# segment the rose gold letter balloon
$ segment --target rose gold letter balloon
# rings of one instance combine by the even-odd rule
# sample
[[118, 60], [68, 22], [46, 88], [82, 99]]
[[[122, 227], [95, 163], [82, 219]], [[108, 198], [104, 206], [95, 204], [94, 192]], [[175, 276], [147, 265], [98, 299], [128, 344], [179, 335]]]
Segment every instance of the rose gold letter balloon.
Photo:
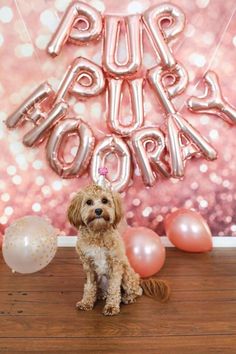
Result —
[[236, 109], [226, 101], [222, 94], [218, 77], [216, 73], [212, 71], [209, 71], [205, 74], [204, 79], [206, 86], [206, 92], [205, 96], [197, 98], [198, 97], [191, 97], [188, 101], [188, 108], [192, 111], [197, 113], [201, 113], [214, 114], [224, 119], [229, 123], [236, 124]]
[[115, 179], [110, 181], [113, 190], [119, 191], [123, 191], [128, 185], [130, 181], [131, 175], [131, 158], [129, 149], [125, 142], [120, 138], [114, 135], [108, 136], [103, 140], [99, 142], [95, 148], [93, 156], [91, 163], [91, 176], [95, 184], [99, 178], [99, 168], [106, 165], [106, 160], [109, 154], [115, 154], [117, 158], [118, 162], [118, 171]]
[[40, 270], [50, 263], [56, 253], [57, 247], [57, 232], [49, 222], [41, 217], [35, 216], [26, 216], [13, 222], [6, 230], [3, 245], [3, 256], [6, 263], [12, 270], [23, 274], [36, 272]]
[[[64, 178], [72, 178], [77, 177], [83, 174], [87, 167], [89, 163], [93, 150], [95, 140], [91, 129], [86, 123], [79, 119], [70, 118], [63, 121], [55, 127], [48, 141], [46, 149], [47, 151], [47, 158], [52, 169], [60, 176]], [[66, 162], [63, 157], [64, 142], [72, 135], [79, 135], [79, 146], [75, 157], [72, 162]]]
[[126, 251], [127, 256], [131, 265], [136, 272], [142, 277], [148, 277], [153, 275], [159, 271], [163, 267], [165, 260], [166, 253], [165, 248], [161, 242], [160, 238], [155, 232], [150, 229], [143, 227], [128, 227], [123, 235]]
[[[60, 54], [63, 46], [68, 41], [77, 45], [83, 45], [90, 41], [97, 39], [100, 35], [102, 30], [102, 21], [101, 14], [92, 7], [82, 2], [78, 1], [73, 1], [68, 7], [59, 25], [48, 46], [47, 50], [50, 55], [54, 57]], [[85, 22], [86, 28], [80, 29], [74, 26], [80, 22]]]
[[[183, 177], [184, 173], [185, 161], [195, 156], [201, 155], [210, 160], [213, 160], [217, 158], [217, 152], [200, 133], [177, 112], [169, 96], [170, 93], [168, 88], [164, 87], [162, 80], [162, 67], [158, 66], [148, 71], [148, 81], [155, 92], [166, 113], [167, 137], [167, 147], [169, 151], [171, 160], [171, 166], [172, 176], [179, 178]], [[183, 135], [187, 143], [183, 144]], [[178, 90], [174, 89], [175, 95], [178, 94]]]
[[58, 100], [55, 104], [56, 94], [51, 87], [46, 81], [38, 87], [12, 115], [8, 117], [6, 121], [6, 125], [10, 128], [14, 128], [20, 123], [25, 121], [29, 121], [34, 124], [34, 127], [24, 135], [23, 140], [24, 145], [31, 147], [39, 144], [47, 137], [51, 130], [58, 122], [60, 120], [65, 117], [68, 108], [68, 104], [62, 100], [63, 101]]
[[7, 118], [6, 123], [7, 127], [10, 128], [14, 128], [19, 124], [23, 123], [23, 121], [31, 120], [35, 125], [37, 121], [40, 117], [41, 119], [41, 114], [37, 114], [37, 119], [31, 119], [32, 114], [35, 110], [35, 105], [38, 104], [42, 105], [46, 101], [51, 100], [55, 95], [55, 93], [50, 85], [46, 82], [44, 82], [28, 97], [14, 113]]
[[[150, 8], [144, 13], [143, 18], [144, 23], [154, 49], [158, 56], [160, 57], [162, 66], [170, 68], [176, 64], [175, 59], [168, 45], [168, 43], [184, 30], [185, 22], [185, 16], [183, 12], [176, 6], [168, 3], [164, 3]], [[163, 20], [169, 21], [170, 25], [165, 28], [161, 25]]]
[[[142, 60], [142, 56], [141, 15], [132, 15], [127, 17], [111, 16], [105, 16], [105, 29], [104, 42], [103, 61], [104, 69], [111, 75], [115, 77], [124, 77], [136, 74], [141, 67]], [[120, 26], [122, 21], [125, 21], [126, 29], [127, 54], [125, 63], [120, 62], [117, 57], [119, 36], [120, 32]]]
[[61, 120], [65, 117], [68, 109], [68, 105], [66, 102], [62, 101], [57, 103], [56, 103], [48, 114], [46, 112], [44, 118], [42, 121], [26, 134], [24, 135], [23, 140], [24, 145], [31, 147], [35, 145], [40, 144], [50, 132], [55, 125]]
[[[168, 167], [164, 161], [162, 161], [164, 151], [165, 147], [165, 139], [164, 135], [158, 128], [152, 127], [145, 127], [133, 133], [131, 140], [132, 145], [138, 165], [140, 169], [144, 184], [148, 186], [153, 186], [156, 181], [157, 175], [155, 174], [160, 174], [168, 178], [170, 175]], [[148, 144], [151, 145], [151, 149], [148, 150]]]
[[[184, 119], [180, 114], [176, 113], [177, 114], [171, 114], [167, 116], [167, 121], [168, 141], [167, 143], [171, 158], [172, 164], [172, 175], [175, 177], [182, 177], [184, 174], [184, 169], [186, 160], [190, 159], [195, 156], [197, 157], [201, 156], [209, 160], [215, 160], [217, 157], [217, 152], [200, 133], [200, 132]], [[184, 137], [185, 139], [185, 144], [182, 143]]]
[[[108, 114], [107, 121], [108, 125], [112, 132], [122, 135], [129, 135], [130, 133], [143, 125], [144, 114], [143, 111], [143, 91], [142, 93], [143, 85], [143, 78], [131, 80], [115, 79], [108, 79]], [[122, 92], [122, 87], [125, 81], [128, 85], [131, 99], [132, 110], [133, 114], [132, 121], [129, 125], [123, 125], [120, 121], [120, 111]]]
[[[169, 98], [173, 98], [178, 95], [182, 94], [185, 90], [188, 84], [188, 76], [187, 72], [183, 66], [181, 64], [177, 63], [176, 65], [171, 68], [167, 69], [163, 69], [163, 67], [159, 66], [157, 66], [155, 71], [155, 68], [151, 69], [151, 71], [153, 70], [157, 76], [155, 79], [161, 80], [160, 81], [164, 87]], [[164, 84], [164, 81], [166, 77], [172, 78], [172, 82], [169, 84]]]
[[[82, 57], [77, 57], [72, 63], [69, 67], [62, 81], [59, 86], [57, 94], [57, 101], [64, 99], [68, 92], [76, 95], [78, 99], [88, 98], [94, 96], [98, 95], [102, 92], [105, 87], [105, 78], [102, 69], [97, 65], [91, 61], [87, 59]], [[88, 83], [84, 84], [82, 80], [84, 78], [88, 79]]]
[[165, 222], [165, 227], [166, 233], [171, 242], [178, 248], [184, 251], [191, 252], [209, 252], [212, 248], [212, 237], [211, 232], [208, 225], [201, 215], [194, 211], [186, 209], [180, 209], [176, 211], [171, 213], [166, 217]]

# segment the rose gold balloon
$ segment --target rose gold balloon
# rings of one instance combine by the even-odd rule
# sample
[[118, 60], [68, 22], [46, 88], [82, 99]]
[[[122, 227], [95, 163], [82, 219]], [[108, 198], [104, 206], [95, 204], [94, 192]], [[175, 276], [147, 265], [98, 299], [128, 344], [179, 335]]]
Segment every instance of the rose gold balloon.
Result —
[[44, 112], [44, 118], [42, 121], [26, 134], [24, 135], [23, 140], [24, 145], [31, 147], [40, 144], [50, 133], [53, 128], [58, 122], [64, 118], [65, 118], [68, 108], [68, 104], [64, 101], [58, 101], [60, 102], [56, 103], [48, 113]]
[[162, 79], [163, 71], [163, 67], [159, 65], [160, 66], [156, 66], [151, 69], [147, 71], [147, 78], [150, 85], [154, 91], [158, 98], [161, 105], [167, 114], [171, 114], [176, 113], [175, 107], [174, 106], [170, 99], [168, 91], [168, 88], [164, 86]]
[[[161, 80], [162, 82], [163, 87], [164, 86], [169, 98], [173, 98], [183, 93], [185, 90], [188, 84], [188, 74], [184, 67], [180, 63], [176, 63], [176, 65], [171, 68], [166, 69], [159, 67], [157, 67], [156, 75], [158, 74], [160, 82]], [[171, 82], [168, 84], [164, 81], [167, 77], [171, 79]]]
[[[158, 56], [161, 60], [161, 66], [171, 68], [177, 63], [175, 59], [170, 48], [169, 49], [168, 43], [184, 30], [185, 23], [185, 16], [181, 9], [174, 5], [166, 3], [149, 8], [143, 15], [143, 21], [148, 34], [150, 38], [154, 49]], [[166, 20], [170, 22], [169, 27], [168, 25], [165, 29], [162, 25], [162, 20]]]
[[23, 123], [25, 121], [30, 121], [34, 126], [31, 130], [26, 133], [23, 138], [23, 142], [27, 147], [31, 147], [40, 144], [48, 136], [52, 129], [60, 120], [64, 118], [67, 112], [68, 108], [68, 104], [63, 100], [58, 100], [55, 104], [56, 94], [55, 92], [47, 82], [42, 83], [24, 102], [12, 115], [7, 118], [6, 123], [7, 127], [12, 128], [16, 127], [19, 123]]
[[[105, 70], [110, 75], [116, 77], [125, 77], [129, 76], [134, 75], [140, 70], [142, 61], [142, 38], [141, 15], [133, 15], [125, 17], [115, 16], [110, 16], [106, 15], [104, 19], [105, 30], [104, 39], [103, 62], [103, 66]], [[120, 62], [117, 57], [119, 38], [120, 30], [120, 26], [122, 21], [124, 21], [126, 26], [127, 52], [126, 59], [125, 63]]]
[[[180, 178], [184, 176], [184, 169], [186, 160], [191, 158], [194, 156], [202, 156], [209, 160], [213, 160], [217, 158], [217, 152], [200, 133], [177, 112], [169, 97], [168, 91], [162, 82], [162, 67], [158, 66], [148, 71], [148, 80], [151, 86], [154, 90], [166, 113], [166, 123], [167, 129], [166, 144], [170, 154], [171, 171], [173, 177]], [[183, 143], [183, 135], [187, 143]]]
[[[172, 98], [183, 93], [188, 84], [188, 76], [186, 71], [181, 64], [176, 64], [175, 66], [168, 70], [159, 65], [148, 70], [148, 80], [151, 86], [157, 88], [160, 96], [160, 101], [164, 109], [169, 113], [173, 113], [175, 110], [170, 100]], [[172, 82], [167, 85], [164, 80], [166, 76], [170, 76], [172, 78]]]
[[35, 105], [44, 105], [46, 100], [46, 102], [52, 99], [55, 95], [55, 93], [51, 86], [46, 82], [44, 82], [20, 105], [15, 112], [8, 117], [6, 121], [6, 124], [8, 128], [14, 128], [25, 121], [31, 120], [34, 124], [36, 124], [38, 119], [42, 117], [41, 112], [37, 111], [38, 114], [32, 119], [31, 118], [31, 117], [35, 111]]
[[[172, 175], [175, 177], [181, 177], [184, 175], [184, 171], [185, 165], [187, 160], [193, 157], [203, 157], [209, 160], [215, 160], [217, 157], [217, 152], [211, 144], [201, 135], [199, 131], [192, 126], [188, 121], [183, 118], [180, 114], [176, 113], [177, 114], [171, 114], [167, 116], [167, 127], [168, 135], [167, 145], [170, 153], [172, 170]], [[185, 138], [185, 145], [182, 141], [183, 135]]]
[[[79, 99], [87, 98], [98, 95], [102, 92], [105, 87], [105, 78], [102, 69], [98, 65], [91, 61], [87, 59], [82, 57], [77, 57], [72, 63], [69, 67], [62, 81], [59, 86], [57, 93], [57, 101], [61, 100], [65, 98], [68, 92], [74, 94]], [[84, 78], [88, 79], [88, 84], [84, 84], [82, 80]]]
[[219, 79], [216, 73], [212, 71], [209, 71], [205, 74], [204, 79], [206, 86], [206, 92], [204, 96], [198, 98], [196, 97], [191, 97], [188, 101], [188, 108], [192, 111], [198, 113], [204, 113], [217, 115], [224, 119], [229, 123], [236, 124], [236, 108], [229, 104], [225, 99], [222, 94], [220, 86]]
[[[117, 79], [108, 79], [108, 109], [107, 122], [108, 126], [112, 132], [125, 136], [130, 134], [130, 133], [143, 125], [144, 118], [143, 105], [143, 77], [138, 79], [129, 80]], [[128, 125], [123, 125], [120, 121], [120, 114], [121, 98], [123, 94], [122, 88], [125, 81], [128, 85], [131, 99], [131, 103], [133, 115], [132, 122]]]
[[117, 162], [118, 168], [115, 179], [110, 181], [112, 189], [119, 191], [123, 191], [129, 184], [131, 176], [131, 158], [130, 151], [126, 143], [120, 138], [114, 135], [107, 136], [96, 145], [93, 155], [91, 163], [91, 177], [96, 184], [99, 178], [99, 168], [106, 166], [106, 161], [107, 157], [111, 154], [115, 154], [117, 158]]
[[[141, 171], [142, 178], [145, 185], [149, 186], [153, 186], [156, 181], [158, 174], [162, 175], [166, 177], [170, 177], [170, 172], [168, 167], [166, 163], [163, 159], [163, 157], [165, 146], [165, 139], [164, 135], [158, 128], [152, 127], [145, 127], [136, 131], [132, 134], [131, 141], [137, 163]], [[151, 149], [148, 151], [148, 144], [151, 145]]]
[[41, 217], [35, 216], [26, 216], [13, 222], [6, 230], [2, 247], [4, 260], [9, 267], [13, 270], [23, 274], [36, 272], [45, 267], [53, 258], [57, 249], [57, 232], [47, 220]]
[[166, 233], [171, 242], [178, 248], [185, 251], [190, 252], [209, 252], [212, 248], [212, 237], [211, 232], [208, 225], [204, 219], [201, 215], [194, 211], [182, 208], [174, 212], [169, 214], [165, 219], [165, 227]]
[[[95, 9], [87, 4], [83, 2], [77, 1], [72, 1], [68, 7], [56, 31], [47, 47], [47, 51], [50, 55], [54, 57], [60, 54], [61, 51], [66, 42], [68, 41], [77, 45], [83, 45], [90, 41], [97, 39], [100, 35], [102, 31], [102, 18], [100, 13]], [[84, 22], [87, 28], [79, 29], [74, 27], [80, 21]]]
[[[72, 178], [81, 176], [85, 171], [90, 161], [93, 151], [95, 139], [92, 132], [91, 128], [84, 122], [79, 119], [71, 118], [64, 120], [59, 124], [55, 127], [48, 141], [46, 149], [47, 153], [47, 158], [50, 165], [55, 172], [60, 176], [64, 178]], [[71, 135], [77, 135], [79, 138], [79, 145], [75, 158], [70, 162], [66, 162], [63, 157], [64, 144]]]
[[129, 227], [123, 235], [123, 239], [125, 244], [126, 249], [126, 253], [130, 263], [134, 270], [142, 277], [147, 277], [151, 276], [156, 273], [161, 269], [164, 264], [166, 255], [165, 248], [161, 242], [160, 237], [153, 231], [145, 227]]

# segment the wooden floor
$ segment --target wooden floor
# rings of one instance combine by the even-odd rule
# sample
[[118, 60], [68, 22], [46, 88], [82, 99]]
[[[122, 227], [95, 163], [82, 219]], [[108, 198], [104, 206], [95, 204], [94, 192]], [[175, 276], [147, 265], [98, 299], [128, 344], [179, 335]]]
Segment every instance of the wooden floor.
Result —
[[190, 254], [172, 249], [167, 249], [167, 258], [165, 266], [159, 274], [161, 278], [168, 280], [172, 288], [172, 297], [169, 303], [162, 304], [143, 296], [135, 305], [123, 305], [120, 315], [113, 317], [106, 317], [101, 314], [103, 303], [98, 303], [92, 312], [79, 312], [75, 310], [75, 302], [81, 298], [84, 279], [82, 269], [74, 249], [59, 249], [54, 261], [45, 269], [38, 273], [31, 275], [12, 274], [0, 257], [0, 353], [31, 352], [45, 353], [49, 352], [60, 353], [128, 353], [183, 354], [236, 353], [236, 249], [215, 249], [211, 254]]

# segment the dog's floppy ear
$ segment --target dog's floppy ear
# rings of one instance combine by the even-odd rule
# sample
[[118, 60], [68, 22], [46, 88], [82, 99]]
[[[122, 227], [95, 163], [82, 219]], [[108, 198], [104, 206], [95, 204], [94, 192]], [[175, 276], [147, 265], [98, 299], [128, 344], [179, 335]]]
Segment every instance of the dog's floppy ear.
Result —
[[67, 215], [70, 223], [78, 229], [83, 223], [81, 217], [80, 208], [81, 210], [81, 205], [83, 197], [83, 193], [82, 192], [78, 192], [72, 200], [67, 211]]
[[120, 194], [117, 192], [113, 192], [113, 198], [115, 206], [115, 215], [114, 226], [117, 226], [121, 220], [123, 216], [123, 213], [122, 202]]

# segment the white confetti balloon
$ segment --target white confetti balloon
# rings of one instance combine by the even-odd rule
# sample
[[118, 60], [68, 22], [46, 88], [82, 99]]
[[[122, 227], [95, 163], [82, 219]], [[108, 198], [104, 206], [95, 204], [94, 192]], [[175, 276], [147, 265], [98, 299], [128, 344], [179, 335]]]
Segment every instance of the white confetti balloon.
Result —
[[12, 223], [6, 230], [2, 249], [5, 262], [12, 270], [24, 274], [37, 272], [49, 264], [55, 255], [57, 248], [57, 232], [51, 224], [44, 218], [36, 216], [26, 216], [19, 219]]

